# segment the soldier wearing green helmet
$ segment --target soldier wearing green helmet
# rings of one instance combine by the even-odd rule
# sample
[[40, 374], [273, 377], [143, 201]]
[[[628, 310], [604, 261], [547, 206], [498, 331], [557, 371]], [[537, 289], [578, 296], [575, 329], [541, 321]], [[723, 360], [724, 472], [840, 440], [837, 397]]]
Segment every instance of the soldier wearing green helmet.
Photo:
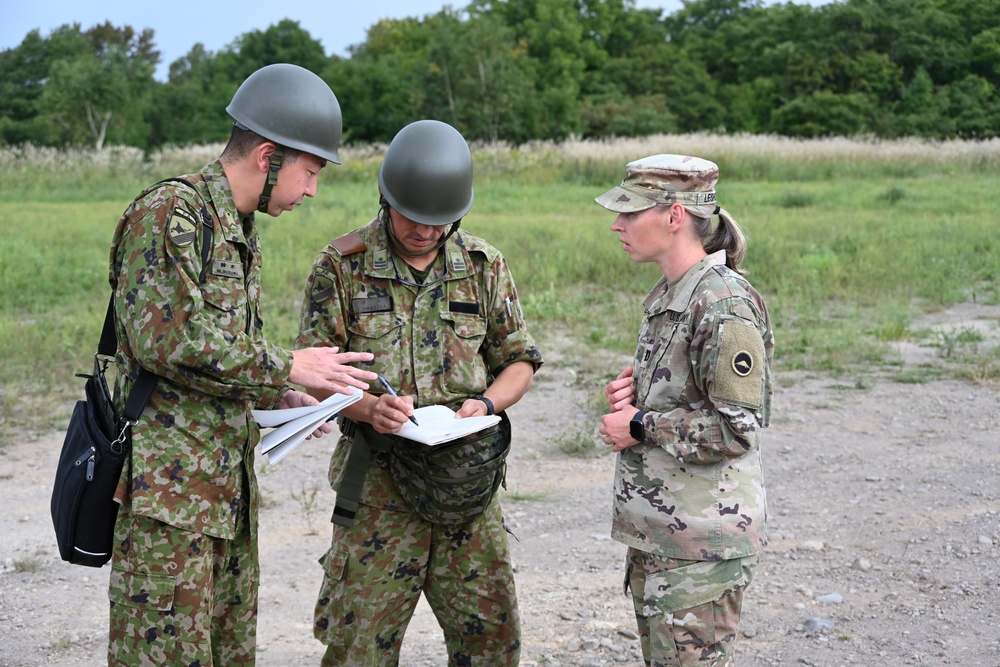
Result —
[[[325, 575], [316, 607], [314, 635], [327, 646], [322, 665], [397, 665], [404, 633], [421, 593], [426, 597], [443, 630], [451, 664], [518, 665], [520, 649], [520, 625], [509, 550], [495, 484], [475, 490], [477, 502], [439, 507], [440, 497], [420, 494], [429, 482], [405, 464], [415, 445], [395, 437], [417, 407], [447, 405], [461, 418], [499, 414], [519, 400], [529, 388], [542, 358], [525, 324], [511, 273], [499, 250], [459, 227], [474, 201], [472, 155], [462, 134], [445, 123], [424, 119], [403, 127], [391, 142], [379, 171], [379, 213], [371, 222], [331, 242], [318, 257], [309, 276], [298, 341], [299, 345], [330, 345], [344, 350], [372, 352], [374, 360], [365, 366], [385, 378], [395, 392], [375, 386], [342, 412], [341, 437], [331, 460], [330, 481], [337, 494], [331, 550], [321, 559]], [[459, 447], [475, 457], [497, 450], [501, 464], [510, 445], [509, 432], [502, 427], [496, 433]], [[449, 442], [447, 452], [459, 451]]]
[[[290, 386], [332, 393], [366, 388], [375, 375], [348, 365], [373, 358], [368, 354], [323, 348], [287, 350], [264, 339], [259, 299], [261, 258], [255, 211], [277, 216], [315, 195], [318, 174], [328, 161], [339, 162], [341, 111], [334, 93], [317, 75], [293, 64], [274, 64], [256, 71], [240, 87], [228, 109], [235, 122], [220, 158], [196, 173], [155, 183], [137, 196], [118, 222], [110, 253], [110, 280], [113, 290], [120, 379], [116, 388], [119, 411], [143, 370], [156, 375], [156, 384], [140, 417], [131, 428], [130, 454], [115, 494], [121, 508], [117, 520], [109, 588], [111, 602], [108, 665], [251, 665], [255, 662], [258, 566], [257, 539], [258, 496], [253, 460], [260, 433], [250, 410], [295, 407], [317, 403], [315, 398]], [[325, 425], [316, 435], [333, 430]]]

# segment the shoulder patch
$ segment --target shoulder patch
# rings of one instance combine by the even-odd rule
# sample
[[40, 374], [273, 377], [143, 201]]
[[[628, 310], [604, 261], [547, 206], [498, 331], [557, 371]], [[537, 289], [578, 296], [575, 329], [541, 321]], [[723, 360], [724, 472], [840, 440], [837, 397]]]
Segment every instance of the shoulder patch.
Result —
[[713, 398], [725, 402], [756, 409], [762, 405], [765, 356], [764, 342], [757, 328], [743, 320], [732, 318], [725, 318], [720, 321], [717, 329], [718, 358], [716, 364]]
[[313, 278], [311, 293], [311, 299], [314, 303], [321, 304], [330, 299], [334, 293], [334, 282], [332, 278], [324, 274], [318, 273]]
[[195, 240], [198, 223], [188, 213], [181, 209], [175, 208], [171, 213], [167, 228], [168, 237], [174, 245], [181, 248], [190, 246]]

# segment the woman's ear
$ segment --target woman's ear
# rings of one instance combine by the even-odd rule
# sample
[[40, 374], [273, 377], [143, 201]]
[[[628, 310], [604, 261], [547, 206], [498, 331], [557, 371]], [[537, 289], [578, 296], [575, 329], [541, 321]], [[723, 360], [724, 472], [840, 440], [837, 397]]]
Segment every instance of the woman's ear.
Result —
[[683, 226], [686, 215], [686, 211], [682, 204], [675, 202], [669, 206], [666, 218], [667, 232], [676, 232]]

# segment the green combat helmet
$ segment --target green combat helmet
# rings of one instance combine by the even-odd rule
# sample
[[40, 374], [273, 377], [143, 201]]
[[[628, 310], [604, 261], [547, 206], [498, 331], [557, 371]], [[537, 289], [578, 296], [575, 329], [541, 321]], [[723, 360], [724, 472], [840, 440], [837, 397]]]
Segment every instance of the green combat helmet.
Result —
[[456, 129], [445, 123], [434, 120], [422, 120], [411, 123], [399, 131], [390, 144], [380, 168], [378, 179], [380, 190], [389, 205], [411, 221], [425, 225], [440, 226], [456, 223], [448, 235], [454, 232], [473, 204], [473, 168], [471, 152], [465, 139]]
[[257, 210], [265, 212], [286, 147], [308, 153], [336, 164], [341, 164], [338, 150], [342, 134], [342, 115], [339, 103], [334, 93], [322, 79], [311, 71], [293, 64], [272, 64], [259, 69], [249, 76], [240, 86], [226, 110], [240, 128], [252, 131], [277, 145], [271, 161], [267, 180]]

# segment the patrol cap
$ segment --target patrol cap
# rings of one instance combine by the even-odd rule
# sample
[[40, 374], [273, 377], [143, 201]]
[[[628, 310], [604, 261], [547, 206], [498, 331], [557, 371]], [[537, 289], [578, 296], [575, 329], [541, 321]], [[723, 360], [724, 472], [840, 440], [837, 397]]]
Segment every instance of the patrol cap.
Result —
[[595, 199], [598, 204], [609, 210], [617, 212], [637, 212], [651, 208], [657, 204], [679, 203], [686, 206], [716, 206], [715, 186], [719, 176], [718, 166], [711, 161], [696, 157], [670, 154], [660, 154], [647, 157], [626, 164], [626, 177], [621, 184]]

